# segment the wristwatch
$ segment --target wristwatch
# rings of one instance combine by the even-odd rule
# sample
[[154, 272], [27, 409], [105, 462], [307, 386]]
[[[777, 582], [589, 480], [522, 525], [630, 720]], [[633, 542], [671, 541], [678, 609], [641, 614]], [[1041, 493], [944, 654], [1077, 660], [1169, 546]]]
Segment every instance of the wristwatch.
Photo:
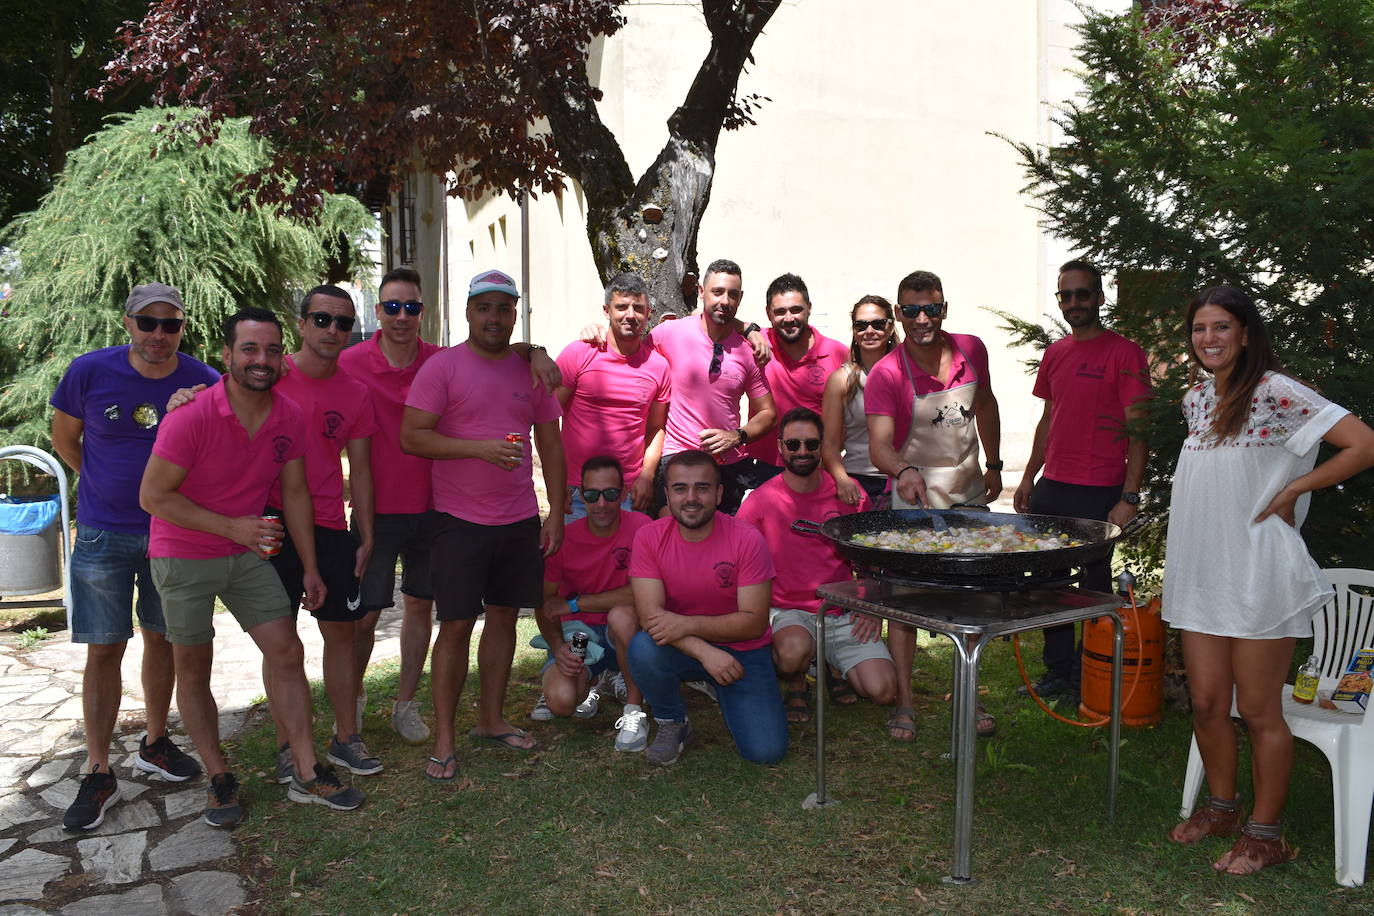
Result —
[[761, 330], [760, 326], [756, 323], [751, 323], [744, 328], [742, 336], [747, 337], [751, 334], [760, 332]]
[[987, 470], [1001, 472], [1004, 468], [1004, 462], [999, 460], [994, 462], [986, 462], [985, 466]]
[[736, 431], [738, 436], [740, 445], [748, 444], [749, 440], [749, 435], [744, 428], [738, 428]]
[[534, 343], [528, 343], [528, 352], [532, 354], [537, 351], [543, 352], [547, 353], [547, 349], [545, 346]]
[[1130, 505], [1138, 507], [1141, 504], [1142, 498], [1139, 492], [1122, 492], [1120, 499]]

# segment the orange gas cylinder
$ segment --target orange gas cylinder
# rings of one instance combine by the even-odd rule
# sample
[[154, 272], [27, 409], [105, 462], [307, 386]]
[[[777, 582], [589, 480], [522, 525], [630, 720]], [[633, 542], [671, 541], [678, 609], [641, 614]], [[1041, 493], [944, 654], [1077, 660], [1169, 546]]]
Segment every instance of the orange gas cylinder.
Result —
[[[1146, 726], [1158, 724], [1161, 719], [1165, 627], [1160, 615], [1160, 601], [1156, 598], [1133, 614], [1128, 601], [1121, 613], [1123, 626], [1122, 723], [1129, 726]], [[1080, 715], [1095, 719], [1108, 717], [1111, 707], [1111, 689], [1113, 626], [1110, 618], [1103, 617], [1085, 621], [1083, 629], [1082, 671]]]

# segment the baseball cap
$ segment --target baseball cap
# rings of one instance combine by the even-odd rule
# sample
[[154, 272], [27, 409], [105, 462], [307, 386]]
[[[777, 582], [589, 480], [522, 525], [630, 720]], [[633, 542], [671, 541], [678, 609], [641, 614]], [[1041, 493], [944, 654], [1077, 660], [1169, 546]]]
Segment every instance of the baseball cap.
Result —
[[507, 294], [518, 300], [520, 296], [514, 279], [504, 272], [497, 270], [491, 270], [480, 273], [473, 277], [470, 283], [468, 297], [470, 298], [485, 292], [493, 291]]
[[185, 308], [179, 291], [174, 287], [161, 283], [154, 282], [136, 286], [129, 295], [126, 301], [126, 315], [135, 315], [148, 305], [158, 302], [165, 302], [184, 312]]

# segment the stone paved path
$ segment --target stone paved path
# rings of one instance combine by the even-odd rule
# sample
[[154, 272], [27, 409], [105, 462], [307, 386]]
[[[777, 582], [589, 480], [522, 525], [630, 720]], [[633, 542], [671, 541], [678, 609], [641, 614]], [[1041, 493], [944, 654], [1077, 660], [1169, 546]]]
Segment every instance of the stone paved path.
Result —
[[[207, 791], [204, 776], [180, 785], [134, 773], [130, 765], [144, 728], [140, 678], [141, 642], [137, 636], [131, 641], [123, 665], [124, 693], [110, 758], [122, 795], [96, 830], [73, 835], [61, 828], [62, 815], [78, 791], [77, 773], [85, 761], [80, 692], [86, 647], [68, 643], [64, 632], [37, 649], [18, 650], [16, 634], [0, 633], [0, 916], [54, 912], [76, 916], [191, 914], [206, 916], [231, 912], [247, 900], [237, 872], [232, 833], [208, 827], [201, 819]], [[228, 615], [216, 617], [214, 691], [220, 707], [222, 736], [227, 740], [242, 728], [253, 701], [262, 695], [259, 653]], [[374, 661], [397, 655], [400, 613], [394, 608], [382, 613]], [[321, 643], [317, 625], [304, 614], [298, 627], [306, 649], [307, 676], [321, 677]], [[173, 738], [189, 752], [189, 742], [179, 728], [173, 707]], [[373, 703], [368, 715], [380, 715]]]

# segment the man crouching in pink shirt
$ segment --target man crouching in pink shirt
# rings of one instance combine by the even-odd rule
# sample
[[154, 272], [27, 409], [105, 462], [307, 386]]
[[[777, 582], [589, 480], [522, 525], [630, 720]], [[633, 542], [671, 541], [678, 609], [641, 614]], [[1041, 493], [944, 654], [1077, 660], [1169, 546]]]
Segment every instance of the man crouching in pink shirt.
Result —
[[[468, 734], [518, 752], [534, 748], [534, 738], [505, 720], [503, 707], [514, 651], [518, 608], [539, 606], [543, 600], [544, 559], [558, 550], [563, 538], [566, 473], [558, 422], [561, 412], [557, 398], [531, 382], [527, 365], [510, 347], [519, 295], [512, 277], [494, 269], [477, 275], [470, 283], [466, 314], [470, 334], [464, 343], [434, 355], [419, 369], [407, 398], [401, 433], [402, 450], [432, 459], [433, 502], [439, 516], [431, 552], [431, 583], [440, 627], [432, 655], [431, 676], [435, 715], [435, 750], [424, 772], [434, 782], [455, 779], [454, 718], [466, 675], [469, 641], [478, 615], [487, 614], [478, 652], [481, 691], [476, 726]], [[551, 510], [542, 525], [532, 479], [531, 429], [541, 460]]]

